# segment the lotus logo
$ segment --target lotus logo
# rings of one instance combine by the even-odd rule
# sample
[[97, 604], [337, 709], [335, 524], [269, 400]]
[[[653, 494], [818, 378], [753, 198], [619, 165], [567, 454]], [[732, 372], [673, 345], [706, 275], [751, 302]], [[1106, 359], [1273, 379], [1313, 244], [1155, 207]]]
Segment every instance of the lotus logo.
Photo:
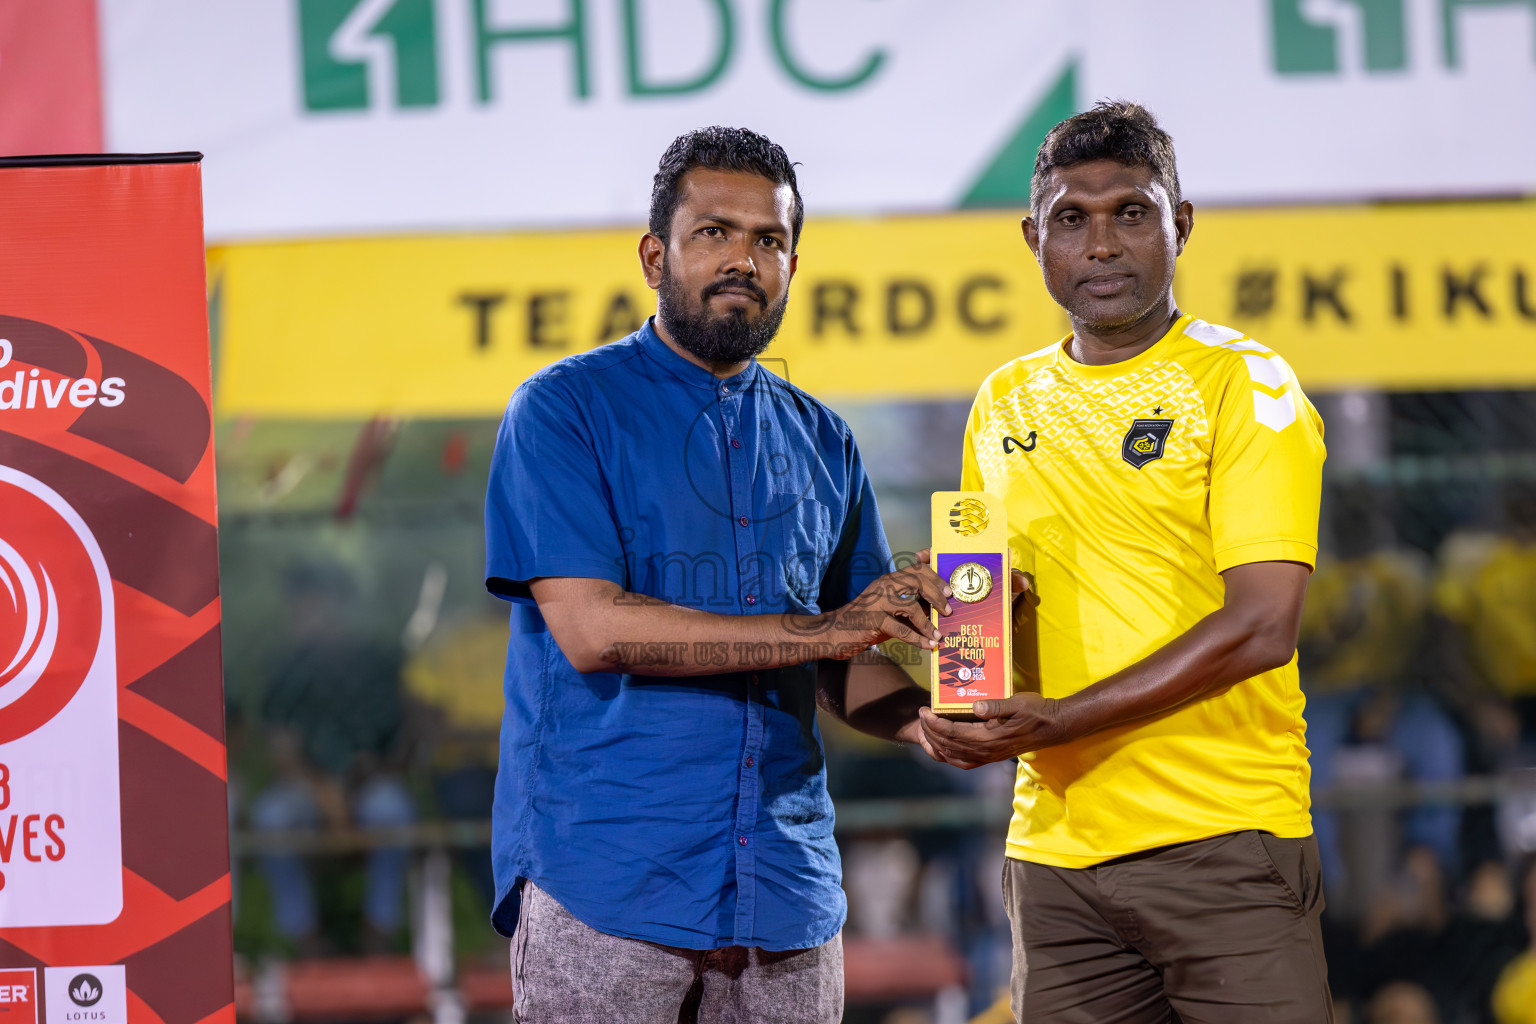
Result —
[[101, 1000], [103, 992], [101, 982], [93, 975], [84, 972], [72, 979], [68, 989], [69, 996], [72, 1002], [81, 1007], [92, 1007]]

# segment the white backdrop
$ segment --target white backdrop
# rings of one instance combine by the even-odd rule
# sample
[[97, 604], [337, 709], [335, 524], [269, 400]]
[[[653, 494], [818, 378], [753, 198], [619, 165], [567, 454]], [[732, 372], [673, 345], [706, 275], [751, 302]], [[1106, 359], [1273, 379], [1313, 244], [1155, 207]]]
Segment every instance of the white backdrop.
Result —
[[[771, 135], [800, 163], [807, 203], [817, 215], [949, 209], [959, 205], [1030, 118], [1063, 112], [1046, 100], [1065, 83], [1076, 108], [1105, 96], [1136, 98], [1151, 106], [1176, 138], [1187, 193], [1198, 202], [1247, 203], [1526, 193], [1536, 187], [1536, 4], [1412, 0], [1369, 5], [1339, 0], [741, 0], [101, 0], [107, 148], [120, 151], [199, 149], [206, 153], [207, 228], [213, 240], [549, 225], [633, 224], [643, 219], [657, 157], [679, 131], [710, 123], [744, 124]], [[505, 32], [565, 28], [562, 37], [512, 40]]]

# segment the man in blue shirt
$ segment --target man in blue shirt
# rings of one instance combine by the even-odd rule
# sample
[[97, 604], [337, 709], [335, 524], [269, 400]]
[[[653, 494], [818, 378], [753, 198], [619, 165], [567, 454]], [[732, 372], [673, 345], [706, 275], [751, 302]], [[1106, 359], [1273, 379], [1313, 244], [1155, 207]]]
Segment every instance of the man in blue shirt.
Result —
[[865, 732], [920, 743], [917, 713], [928, 695], [872, 646], [893, 637], [931, 649], [937, 636], [926, 606], [948, 613], [948, 590], [925, 563], [893, 571], [874, 496], [849, 427], [825, 406], [757, 364], [782, 321], [803, 216], [794, 169], [781, 148], [749, 130], [710, 127], [678, 138], [662, 157], [639, 255], [648, 285], [658, 292], [657, 317], [625, 339], [561, 361], [532, 376], [512, 396], [498, 438], [487, 498], [487, 586], [513, 602], [493, 840], [498, 929], [511, 934], [516, 1018], [536, 1022], [839, 1022], [842, 1011], [841, 927], [846, 913], [816, 714], [818, 704]]

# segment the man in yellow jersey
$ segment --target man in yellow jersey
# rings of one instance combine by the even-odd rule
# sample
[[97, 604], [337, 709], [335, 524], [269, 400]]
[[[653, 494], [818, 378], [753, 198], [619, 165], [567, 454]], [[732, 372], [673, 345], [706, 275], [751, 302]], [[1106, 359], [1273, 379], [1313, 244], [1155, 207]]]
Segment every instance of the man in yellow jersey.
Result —
[[1333, 1020], [1319, 929], [1322, 900], [1310, 815], [1303, 707], [1294, 654], [1307, 577], [1314, 562], [1323, 451], [1322, 424], [1284, 360], [1256, 340], [1181, 312], [1171, 294], [1175, 263], [1191, 233], [1194, 209], [1182, 200], [1171, 140], [1146, 109], [1130, 103], [1103, 103], [1054, 127], [1038, 152], [1024, 234], [1052, 296], [1070, 314], [1071, 335], [995, 370], [978, 391], [965, 438], [962, 487], [994, 492], [1007, 500], [1016, 588], [1018, 696], [975, 704], [977, 723], [922, 716], [928, 744], [960, 768], [1016, 757], [1019, 767], [1004, 886], [1014, 937], [1013, 1012], [1026, 1024], [1235, 1024], [1316, 1024]]

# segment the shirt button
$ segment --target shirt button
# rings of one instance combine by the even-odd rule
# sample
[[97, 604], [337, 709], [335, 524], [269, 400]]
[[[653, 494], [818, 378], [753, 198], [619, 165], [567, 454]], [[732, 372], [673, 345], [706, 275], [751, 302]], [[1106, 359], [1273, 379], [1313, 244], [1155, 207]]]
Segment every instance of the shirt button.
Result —
[[758, 674], [754, 673], [750, 675], [749, 680], [750, 684], [755, 686], [759, 684], [759, 678]]
[[752, 594], [748, 594], [745, 598], [745, 602], [749, 605], [755, 605], [757, 598]]
[[749, 520], [747, 516], [739, 517], [738, 521], [741, 526], [745, 527], [749, 525]]
[[746, 766], [750, 768], [754, 766], [755, 762], [754, 757], [748, 756], [745, 762]]
[[740, 836], [738, 839], [739, 845], [744, 846], [748, 846], [748, 839], [744, 836]]
[[742, 447], [741, 443], [739, 439], [732, 439], [731, 444], [733, 448], [739, 449]]

